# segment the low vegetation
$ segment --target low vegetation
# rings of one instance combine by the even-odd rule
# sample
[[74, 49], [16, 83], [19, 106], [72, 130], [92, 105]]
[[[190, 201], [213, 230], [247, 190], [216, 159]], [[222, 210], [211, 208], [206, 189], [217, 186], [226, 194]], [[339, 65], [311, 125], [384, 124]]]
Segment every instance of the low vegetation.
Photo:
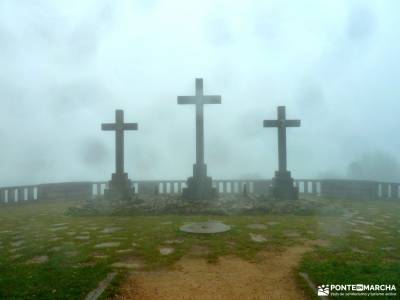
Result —
[[[297, 271], [307, 273], [315, 284], [383, 283], [400, 285], [400, 203], [371, 201], [367, 202], [308, 199], [293, 205], [290, 210], [271, 210], [267, 213], [246, 215], [178, 215], [174, 214], [133, 216], [100, 215], [80, 216], [66, 213], [69, 208], [81, 204], [68, 202], [46, 203], [28, 203], [0, 206], [0, 299], [82, 299], [92, 290], [111, 272], [117, 270], [119, 275], [103, 297], [109, 296], [118, 291], [118, 287], [126, 272], [133, 269], [150, 270], [169, 267], [185, 255], [195, 252], [212, 263], [217, 263], [220, 256], [233, 255], [256, 262], [258, 252], [267, 250], [278, 251], [313, 240], [324, 242], [305, 255]], [[217, 220], [232, 226], [232, 231], [213, 235], [195, 235], [181, 232], [178, 228], [187, 222]], [[299, 276], [299, 284], [306, 286]]]

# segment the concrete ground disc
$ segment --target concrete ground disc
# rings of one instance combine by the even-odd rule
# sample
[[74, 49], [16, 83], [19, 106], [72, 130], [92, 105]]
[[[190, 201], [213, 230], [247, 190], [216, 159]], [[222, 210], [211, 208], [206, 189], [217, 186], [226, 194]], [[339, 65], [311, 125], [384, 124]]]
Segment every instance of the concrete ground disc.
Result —
[[218, 233], [225, 232], [231, 229], [231, 226], [225, 224], [220, 222], [213, 222], [209, 221], [211, 222], [199, 222], [187, 224], [180, 227], [180, 230], [184, 232], [193, 233], [200, 233], [205, 234]]

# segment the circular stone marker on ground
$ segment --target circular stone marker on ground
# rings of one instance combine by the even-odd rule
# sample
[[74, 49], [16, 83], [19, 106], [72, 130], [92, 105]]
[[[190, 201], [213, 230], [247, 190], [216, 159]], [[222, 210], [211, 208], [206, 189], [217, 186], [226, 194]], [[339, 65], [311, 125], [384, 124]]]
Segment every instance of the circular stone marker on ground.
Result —
[[219, 233], [229, 231], [231, 228], [231, 226], [225, 224], [220, 222], [214, 222], [208, 221], [210, 222], [198, 222], [194, 223], [186, 224], [180, 227], [180, 230], [184, 232], [191, 233], [200, 233], [204, 234]]

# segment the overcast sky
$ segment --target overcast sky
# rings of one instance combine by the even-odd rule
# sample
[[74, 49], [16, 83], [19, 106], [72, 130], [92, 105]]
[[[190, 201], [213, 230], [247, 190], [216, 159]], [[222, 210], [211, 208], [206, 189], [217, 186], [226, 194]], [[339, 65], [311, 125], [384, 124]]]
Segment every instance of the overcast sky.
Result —
[[114, 170], [114, 133], [100, 131], [101, 123], [114, 121], [115, 109], [124, 109], [126, 122], [139, 122], [139, 131], [126, 132], [126, 169], [132, 179], [184, 179], [191, 175], [195, 154], [194, 107], [177, 105], [176, 96], [194, 94], [194, 78], [203, 77], [205, 93], [222, 95], [222, 105], [207, 105], [205, 109], [205, 150], [209, 173], [214, 178], [271, 178], [277, 167], [277, 130], [262, 127], [262, 120], [276, 118], [276, 106], [286, 105], [288, 118], [302, 120], [302, 127], [288, 129], [288, 166], [295, 178], [338, 177], [348, 176], [348, 165], [376, 152], [394, 162], [400, 160], [399, 122], [400, 108], [400, 4], [399, 0], [271, 1], [263, 0], [233, 1], [229, 0], [177, 1], [148, 0], [136, 1], [87, 0], [81, 1], [0, 0], [0, 186], [86, 180], [108, 180]]

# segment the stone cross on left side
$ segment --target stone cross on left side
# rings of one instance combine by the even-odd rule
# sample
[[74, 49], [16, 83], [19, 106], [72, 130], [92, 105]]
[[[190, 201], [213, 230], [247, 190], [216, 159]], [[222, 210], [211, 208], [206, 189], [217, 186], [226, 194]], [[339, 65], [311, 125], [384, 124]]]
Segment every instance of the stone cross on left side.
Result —
[[290, 173], [287, 169], [287, 161], [286, 138], [286, 127], [300, 127], [300, 120], [287, 120], [286, 115], [285, 106], [279, 106], [277, 110], [278, 117], [277, 120], [264, 120], [263, 125], [265, 127], [274, 127], [278, 128], [278, 162], [279, 170], [275, 172], [275, 177], [273, 180], [272, 194], [275, 198], [285, 200], [294, 199], [298, 199], [298, 189], [293, 186], [293, 180], [291, 177]]
[[124, 123], [124, 114], [123, 110], [115, 110], [115, 123], [108, 123], [102, 124], [102, 131], [115, 131], [115, 157], [116, 171], [112, 174], [112, 178], [109, 183], [109, 187], [105, 192], [105, 197], [115, 199], [128, 199], [132, 197], [134, 192], [129, 179], [128, 178], [128, 174], [124, 172], [124, 132], [130, 130], [138, 130], [138, 126], [137, 123]]

